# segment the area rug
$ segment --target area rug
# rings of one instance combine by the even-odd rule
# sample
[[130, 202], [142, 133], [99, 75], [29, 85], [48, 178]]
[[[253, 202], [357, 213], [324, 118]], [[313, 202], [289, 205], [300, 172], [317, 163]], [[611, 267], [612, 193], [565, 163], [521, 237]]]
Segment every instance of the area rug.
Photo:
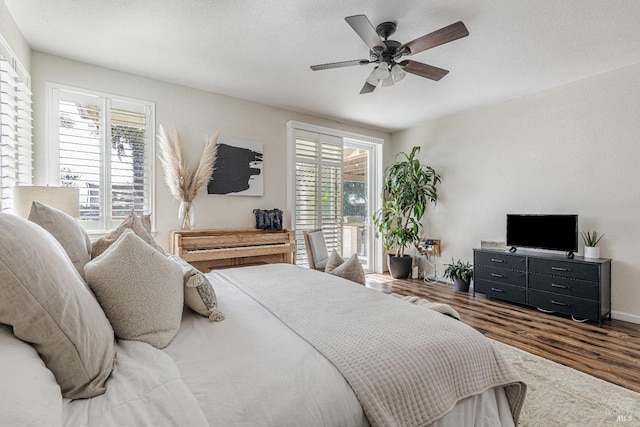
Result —
[[625, 427], [630, 426], [640, 426], [640, 394], [573, 369], [502, 343], [492, 340], [494, 344], [522, 376], [527, 386], [527, 394], [521, 414], [519, 425], [525, 427], [549, 427], [553, 426], [574, 427], [609, 426]]

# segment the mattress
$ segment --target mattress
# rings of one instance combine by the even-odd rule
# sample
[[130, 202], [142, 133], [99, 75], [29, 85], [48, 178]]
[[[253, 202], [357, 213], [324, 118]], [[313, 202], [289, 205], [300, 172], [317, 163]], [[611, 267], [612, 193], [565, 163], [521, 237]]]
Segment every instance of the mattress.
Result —
[[[184, 311], [180, 332], [164, 351], [173, 359], [187, 388], [192, 392], [211, 426], [332, 426], [368, 426], [369, 424], [357, 398], [340, 372], [313, 347], [290, 329], [261, 305], [231, 283], [218, 276], [210, 276], [217, 294], [219, 307], [227, 317], [223, 322], [212, 322], [188, 310]], [[494, 388], [459, 402], [453, 410], [435, 423], [435, 427], [475, 425], [513, 425], [510, 409], [503, 388]]]

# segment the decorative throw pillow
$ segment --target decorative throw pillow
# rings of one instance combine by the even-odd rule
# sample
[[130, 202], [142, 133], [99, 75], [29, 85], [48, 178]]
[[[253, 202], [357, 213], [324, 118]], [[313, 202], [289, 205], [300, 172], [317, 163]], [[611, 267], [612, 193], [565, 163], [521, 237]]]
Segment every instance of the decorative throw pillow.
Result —
[[0, 323], [11, 325], [15, 336], [33, 345], [46, 365], [54, 374], [65, 398], [88, 398], [104, 393], [105, 383], [113, 368], [115, 351], [113, 330], [100, 306], [80, 277], [63, 248], [53, 236], [41, 227], [31, 222], [10, 214], [0, 214]]
[[30, 213], [28, 219], [33, 222], [39, 225], [53, 235], [62, 246], [71, 260], [74, 266], [84, 280], [84, 267], [86, 263], [90, 261], [91, 253], [91, 241], [87, 233], [81, 225], [72, 217], [64, 212], [36, 201], [35, 200], [32, 204]]
[[362, 285], [366, 285], [366, 280], [364, 270], [358, 258], [357, 253], [352, 255], [347, 261], [342, 259], [335, 250], [334, 250], [330, 256], [325, 269], [325, 272], [337, 276], [353, 281]]
[[[165, 254], [164, 250], [157, 244], [149, 232], [147, 231], [143, 222], [132, 210], [128, 217], [114, 230], [106, 236], [99, 239], [92, 244], [91, 257], [93, 259], [97, 257], [101, 254], [117, 240], [123, 234], [125, 230], [130, 229], [145, 242], [163, 254]], [[150, 226], [150, 218], [149, 220], [149, 228]]]
[[184, 274], [184, 299], [185, 303], [190, 309], [203, 316], [207, 317], [212, 321], [221, 321], [225, 319], [225, 315], [217, 308], [217, 300], [215, 292], [211, 283], [205, 275], [178, 256], [174, 255], [167, 256], [180, 265]]
[[115, 243], [85, 266], [85, 273], [87, 282], [111, 323], [117, 337], [128, 340], [142, 341], [159, 348], [164, 348], [173, 340], [180, 326], [184, 299], [183, 286], [183, 274], [181, 268], [161, 253], [146, 243], [131, 230], [125, 230]]
[[140, 219], [143, 226], [147, 232], [151, 235], [152, 230], [151, 223], [151, 213], [144, 215], [140, 215], [139, 218]]

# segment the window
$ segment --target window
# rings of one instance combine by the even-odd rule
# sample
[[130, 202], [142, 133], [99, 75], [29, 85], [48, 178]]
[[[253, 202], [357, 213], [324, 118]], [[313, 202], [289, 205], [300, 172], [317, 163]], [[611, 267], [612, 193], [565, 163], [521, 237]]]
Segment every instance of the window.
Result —
[[140, 214], [151, 212], [153, 189], [152, 162], [154, 158], [154, 103], [50, 85], [51, 96], [50, 139], [51, 182], [57, 185], [78, 187], [80, 196], [80, 219], [88, 230], [104, 231], [114, 229], [133, 209]]
[[297, 264], [306, 266], [309, 262], [302, 232], [322, 228], [329, 254], [333, 249], [346, 258], [356, 252], [366, 270], [375, 270], [379, 253], [375, 251], [373, 243], [373, 228], [371, 224], [371, 214], [380, 203], [376, 195], [380, 186], [380, 163], [382, 140], [292, 121], [288, 123], [288, 210], [291, 214], [291, 227], [296, 230], [297, 250]]
[[318, 228], [322, 228], [328, 252], [335, 250], [342, 253], [342, 205], [341, 201], [342, 193], [342, 142], [340, 138], [299, 130], [295, 131], [295, 222], [296, 238], [298, 250], [297, 263], [303, 265], [308, 265], [306, 250], [299, 250], [305, 248], [304, 242], [303, 231], [308, 231]]
[[30, 83], [30, 77], [15, 58], [4, 41], [0, 37], [0, 212], [12, 212], [12, 187], [19, 184], [32, 184], [32, 148], [31, 123], [32, 119]]

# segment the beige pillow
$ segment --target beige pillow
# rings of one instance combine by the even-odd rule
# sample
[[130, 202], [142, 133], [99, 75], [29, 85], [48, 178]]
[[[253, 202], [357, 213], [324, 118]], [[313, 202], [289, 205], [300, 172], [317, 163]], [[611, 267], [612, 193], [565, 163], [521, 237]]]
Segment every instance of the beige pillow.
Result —
[[183, 273], [180, 267], [161, 253], [146, 243], [131, 230], [125, 230], [117, 241], [98, 257], [84, 266], [87, 283], [95, 295], [112, 325], [117, 337], [128, 340], [142, 341], [159, 348], [165, 348], [176, 335], [180, 326], [184, 299], [183, 286]]
[[15, 336], [33, 345], [47, 366], [54, 374], [64, 396], [68, 398], [88, 398], [105, 392], [105, 383], [113, 368], [115, 353], [113, 330], [100, 306], [82, 280], [62, 247], [52, 235], [36, 224], [13, 215], [0, 213], [0, 323], [12, 325]]
[[324, 272], [353, 281], [362, 285], [366, 285], [366, 279], [363, 267], [358, 258], [357, 253], [352, 255], [347, 261], [342, 259], [334, 249], [330, 256]]
[[169, 254], [168, 258], [176, 262], [183, 269], [184, 285], [184, 299], [185, 303], [190, 309], [203, 316], [207, 317], [212, 321], [221, 321], [225, 319], [225, 316], [218, 308], [216, 295], [212, 285], [208, 279], [203, 273], [196, 269], [179, 256]]
[[71, 260], [74, 266], [84, 280], [84, 265], [91, 260], [91, 241], [87, 233], [81, 225], [73, 218], [64, 212], [36, 201], [35, 200], [32, 204], [30, 213], [28, 219], [33, 222], [39, 225], [53, 235], [62, 246]]
[[[132, 210], [128, 217], [114, 230], [107, 235], [99, 239], [92, 244], [91, 257], [93, 259], [97, 257], [101, 254], [117, 240], [122, 235], [125, 230], [130, 229], [145, 242], [163, 254], [165, 254], [164, 250], [157, 244], [149, 232], [147, 231], [143, 222]], [[148, 224], [150, 228], [150, 218]]]
[[151, 213], [144, 215], [140, 215], [139, 218], [146, 231], [151, 235], [152, 230], [151, 225]]

